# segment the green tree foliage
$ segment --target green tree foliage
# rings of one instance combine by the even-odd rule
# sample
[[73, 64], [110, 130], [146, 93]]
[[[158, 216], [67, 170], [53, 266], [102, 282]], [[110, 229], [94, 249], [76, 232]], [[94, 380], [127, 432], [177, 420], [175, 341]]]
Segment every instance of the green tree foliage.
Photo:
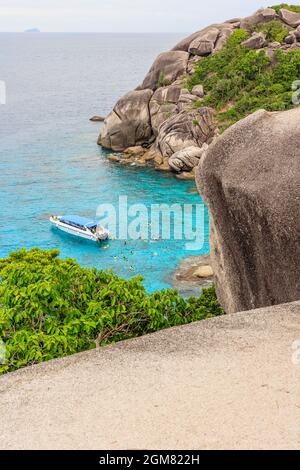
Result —
[[[300, 49], [291, 50], [286, 53], [279, 49], [275, 51], [275, 57], [271, 60], [264, 50], [256, 51], [244, 47], [240, 44], [249, 37], [249, 33], [241, 29], [235, 31], [221, 51], [211, 56], [199, 60], [195, 72], [188, 80], [188, 87], [190, 91], [194, 85], [202, 84], [206, 93], [204, 99], [197, 101], [194, 106], [210, 106], [216, 109], [216, 115], [221, 131], [255, 111], [262, 108], [271, 111], [287, 110], [293, 107], [292, 98], [292, 83], [300, 78]], [[270, 35], [275, 31], [271, 24]], [[280, 33], [276, 26], [276, 34]]]
[[300, 6], [294, 5], [290, 5], [283, 3], [282, 4], [270, 7], [271, 8], [275, 10], [278, 14], [280, 9], [284, 9], [289, 10], [293, 12], [300, 13]]
[[200, 298], [192, 297], [185, 301], [175, 290], [159, 291], [153, 294], [148, 294], [143, 286], [141, 277], [128, 280], [118, 278], [113, 272], [82, 268], [73, 259], [62, 260], [58, 258], [59, 254], [58, 250], [44, 251], [36, 248], [29, 251], [21, 250], [0, 261], [0, 338], [6, 345], [6, 363], [0, 367], [0, 374], [18, 369], [25, 366], [91, 349], [149, 333], [162, 329], [220, 315], [224, 313], [219, 305], [213, 288], [207, 289]]
[[253, 31], [257, 32], [261, 32], [265, 34], [266, 36], [267, 43], [278, 42], [282, 43], [286, 37], [289, 33], [289, 28], [283, 24], [280, 20], [275, 19], [269, 22], [263, 23], [255, 27]]

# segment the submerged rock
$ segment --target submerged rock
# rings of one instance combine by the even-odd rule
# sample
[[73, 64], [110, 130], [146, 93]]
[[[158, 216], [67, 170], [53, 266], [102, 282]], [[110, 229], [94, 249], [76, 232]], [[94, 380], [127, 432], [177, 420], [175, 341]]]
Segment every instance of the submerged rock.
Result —
[[94, 116], [90, 118], [90, 121], [95, 122], [103, 122], [105, 121], [105, 117], [101, 116]]
[[209, 208], [211, 223], [211, 257], [219, 298], [226, 312], [230, 313], [298, 300], [300, 296], [300, 220], [299, 216], [300, 196], [300, 107], [288, 111], [271, 113], [261, 110], [232, 126], [211, 145], [201, 160], [197, 173], [198, 187]]
[[182, 260], [172, 276], [172, 285], [179, 291], [188, 295], [201, 295], [203, 288], [211, 287], [213, 283], [213, 271], [211, 265], [210, 255], [208, 253], [207, 255], [191, 256]]

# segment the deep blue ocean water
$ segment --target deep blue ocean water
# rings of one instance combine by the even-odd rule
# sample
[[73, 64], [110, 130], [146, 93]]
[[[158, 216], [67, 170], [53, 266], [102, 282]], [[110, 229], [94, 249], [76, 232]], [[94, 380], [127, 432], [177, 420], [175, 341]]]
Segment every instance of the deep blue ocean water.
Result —
[[158, 173], [151, 169], [142, 169], [119, 166], [107, 160], [107, 153], [97, 146], [96, 142], [99, 131], [99, 124], [89, 122], [89, 118], [96, 114], [107, 114], [120, 96], [134, 88], [140, 83], [157, 54], [172, 47], [183, 36], [174, 34], [4, 34], [0, 35], [0, 80], [6, 81], [7, 93], [7, 104], [0, 106], [0, 198], [1, 208], [0, 231], [0, 257], [21, 247], [60, 248], [62, 257], [73, 257], [84, 266], [94, 266], [105, 269], [112, 268], [121, 276], [130, 277], [136, 274], [143, 274], [147, 288], [151, 291], [170, 286], [172, 273], [181, 259], [190, 255], [208, 252], [208, 214], [205, 210], [205, 243], [202, 250], [195, 252], [186, 251], [185, 241], [130, 241], [125, 245], [123, 241], [112, 240], [99, 246], [62, 234], [51, 228], [47, 218], [52, 214], [72, 213], [94, 217], [98, 205], [103, 202], [117, 204], [119, 195], [127, 195], [130, 203], [143, 203], [148, 207], [154, 203], [201, 203], [193, 182], [180, 182], [173, 175]]

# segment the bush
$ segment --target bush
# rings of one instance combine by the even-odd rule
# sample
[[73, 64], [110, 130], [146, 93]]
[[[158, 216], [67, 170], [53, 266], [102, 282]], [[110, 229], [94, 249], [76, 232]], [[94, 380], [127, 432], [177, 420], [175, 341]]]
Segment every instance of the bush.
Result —
[[283, 42], [283, 41], [289, 33], [289, 28], [283, 24], [280, 20], [275, 20], [265, 23], [259, 25], [254, 28], [254, 31], [263, 33], [266, 35], [266, 39], [269, 43], [274, 42]]
[[58, 250], [46, 251], [35, 249], [28, 251], [22, 249], [6, 258], [0, 260], [0, 338], [6, 345], [6, 364], [0, 366], [0, 374], [15, 370], [25, 366], [91, 349], [177, 325], [181, 325], [219, 315], [224, 313], [219, 305], [213, 288], [207, 289], [200, 298], [182, 299], [176, 291], [170, 290], [160, 291], [149, 295], [143, 286], [141, 277], [128, 280], [118, 278], [113, 272], [82, 268], [72, 259], [62, 260], [58, 258], [59, 254]]
[[[300, 78], [300, 50], [296, 49], [285, 52], [277, 50], [273, 61], [267, 56], [264, 50], [259, 52], [245, 48], [241, 44], [250, 34], [243, 30], [237, 30], [232, 35], [225, 46], [220, 52], [200, 60], [197, 65], [194, 73], [188, 80], [187, 86], [191, 90], [194, 85], [202, 84], [206, 93], [205, 98], [200, 102], [196, 102], [194, 106], [210, 106], [216, 109], [216, 115], [221, 131], [255, 111], [262, 108], [271, 111], [287, 110], [293, 107], [292, 98], [292, 83]], [[270, 34], [274, 34], [274, 27], [270, 27]]]
[[300, 13], [300, 6], [294, 5], [289, 5], [284, 3], [282, 4], [270, 7], [271, 8], [273, 8], [278, 14], [280, 9], [284, 9], [289, 10], [293, 12]]

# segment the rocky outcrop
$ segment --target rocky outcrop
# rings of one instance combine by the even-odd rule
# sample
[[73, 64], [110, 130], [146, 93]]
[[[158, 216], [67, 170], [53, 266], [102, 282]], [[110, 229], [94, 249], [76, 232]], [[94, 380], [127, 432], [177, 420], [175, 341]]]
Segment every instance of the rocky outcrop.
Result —
[[159, 149], [163, 157], [171, 158], [173, 154], [188, 147], [195, 146], [202, 147], [203, 143], [211, 142], [215, 134], [216, 128], [214, 121], [214, 111], [210, 108], [202, 107], [204, 108], [195, 109], [188, 112], [183, 111], [165, 121], [160, 127], [156, 145]]
[[270, 8], [264, 8], [266, 9], [261, 9], [256, 12], [255, 14], [245, 18], [241, 21], [240, 27], [243, 29], [252, 31], [253, 27], [257, 26], [262, 23], [274, 20], [277, 16], [276, 12], [274, 9]]
[[206, 56], [212, 53], [214, 49], [215, 45], [221, 31], [217, 28], [211, 27], [207, 31], [203, 33], [198, 35], [191, 43], [189, 47], [189, 53], [194, 55], [201, 56]]
[[230, 128], [211, 145], [201, 160], [197, 173], [198, 187], [209, 208], [211, 219], [211, 257], [219, 299], [228, 313], [283, 303], [300, 299], [300, 223], [299, 212], [300, 190], [300, 107], [286, 112], [272, 113], [260, 110]]
[[178, 111], [177, 105], [180, 98], [181, 92], [181, 87], [177, 85], [171, 86], [162, 87], [155, 91], [151, 99], [149, 104], [150, 108], [151, 124], [154, 135], [157, 136], [160, 125], [164, 122], [171, 116], [177, 113]]
[[[281, 8], [278, 15], [272, 7], [259, 10], [253, 15], [243, 19], [235, 18], [220, 24], [214, 24], [196, 32], [178, 43], [172, 50], [159, 55], [150, 69], [142, 83], [136, 89], [119, 100], [112, 112], [105, 120], [98, 143], [117, 152], [122, 152], [129, 147], [142, 146], [149, 149], [147, 158], [138, 150], [123, 159], [120, 155], [113, 155], [112, 160], [132, 165], [152, 165], [159, 170], [172, 170], [182, 174], [182, 178], [186, 179], [188, 171], [193, 178], [193, 163], [197, 164], [198, 159], [180, 152], [190, 147], [201, 147], [205, 144], [210, 144], [218, 130], [211, 110], [201, 107], [201, 102], [208, 92], [200, 83], [191, 89], [186, 88], [186, 79], [193, 73], [198, 62], [205, 57], [216, 53], [222, 49], [236, 28], [243, 28], [251, 33], [250, 37], [242, 43], [245, 47], [256, 50], [264, 49], [272, 64], [276, 62], [276, 49], [288, 50], [300, 47], [300, 15]], [[270, 43], [266, 34], [254, 30], [261, 24], [275, 19], [288, 26], [289, 33], [282, 43]]]
[[142, 144], [148, 141], [152, 135], [152, 131], [150, 119], [149, 102], [153, 94], [152, 90], [142, 90], [130, 92], [118, 101], [112, 113], [105, 119], [104, 126], [99, 139], [98, 143], [104, 147], [109, 148], [115, 151], [122, 151], [129, 147]]
[[187, 67], [189, 56], [188, 52], [178, 51], [171, 51], [160, 54], [152, 66], [150, 70], [146, 76], [141, 86], [142, 89], [148, 89], [155, 90], [160, 87], [173, 83], [177, 78], [185, 74]]
[[169, 159], [169, 163], [171, 168], [175, 171], [180, 173], [181, 172], [190, 171], [194, 168], [198, 166], [200, 160], [209, 146], [205, 143], [202, 147], [196, 146], [192, 146], [178, 151], [173, 154]]

